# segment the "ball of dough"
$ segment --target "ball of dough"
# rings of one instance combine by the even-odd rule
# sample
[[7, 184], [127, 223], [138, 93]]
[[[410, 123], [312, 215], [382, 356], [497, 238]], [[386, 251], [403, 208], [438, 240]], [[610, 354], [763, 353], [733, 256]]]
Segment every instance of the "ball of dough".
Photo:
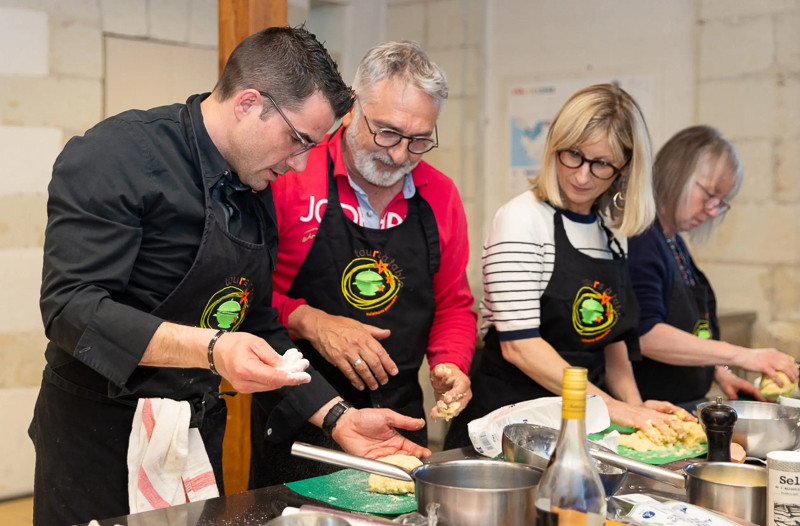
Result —
[[[368, 479], [368, 487], [369, 491], [383, 494], [415, 494], [415, 486], [414, 482], [399, 480], [375, 474], [371, 474]], [[423, 464], [419, 459], [413, 456], [400, 454], [396, 455], [390, 455], [377, 460], [402, 467], [411, 470]]]
[[786, 374], [779, 371], [777, 374], [784, 383], [783, 387], [779, 387], [775, 381], [768, 377], [762, 376], [759, 385], [759, 391], [762, 396], [766, 398], [776, 398], [779, 396], [790, 396], [798, 389], [798, 383], [790, 382]]
[[446, 421], [450, 421], [454, 416], [456, 416], [461, 408], [461, 403], [458, 401], [454, 401], [448, 404], [441, 400], [440, 399], [437, 403], [433, 417], [435, 419], [441, 419]]

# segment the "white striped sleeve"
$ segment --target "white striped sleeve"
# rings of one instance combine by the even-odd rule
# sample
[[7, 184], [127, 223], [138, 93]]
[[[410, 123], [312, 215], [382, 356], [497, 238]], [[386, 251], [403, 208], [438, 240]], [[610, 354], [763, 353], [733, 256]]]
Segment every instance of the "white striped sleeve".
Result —
[[528, 200], [515, 199], [500, 209], [496, 216], [482, 255], [484, 297], [481, 306], [485, 326], [494, 325], [502, 339], [518, 339], [538, 336], [540, 321], [540, 299], [552, 274], [554, 258], [554, 246], [550, 229], [544, 224], [537, 224], [548, 217], [552, 222], [552, 214], [533, 213]]

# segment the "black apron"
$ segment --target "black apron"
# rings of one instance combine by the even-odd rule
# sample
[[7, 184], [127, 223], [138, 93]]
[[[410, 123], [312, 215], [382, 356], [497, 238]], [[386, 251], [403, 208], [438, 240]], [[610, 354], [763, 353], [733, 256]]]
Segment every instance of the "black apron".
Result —
[[[638, 328], [638, 304], [631, 286], [626, 257], [622, 247], [597, 214], [600, 226], [606, 234], [613, 259], [598, 259], [587, 255], [574, 248], [568, 239], [563, 223], [562, 211], [556, 209], [554, 215], [554, 232], [555, 254], [552, 275], [540, 301], [540, 336], [552, 346], [570, 365], [588, 368], [588, 381], [604, 388], [605, 366], [604, 348], [612, 342], [625, 341], [631, 359], [639, 359]], [[481, 362], [472, 379], [473, 398], [469, 405], [453, 422], [446, 438], [445, 449], [470, 445], [467, 431], [467, 423], [505, 405], [554, 395], [503, 358], [496, 330], [492, 326], [485, 336]]]
[[[222, 471], [222, 445], [227, 413], [225, 402], [219, 398], [220, 377], [200, 368], [137, 367], [123, 387], [115, 385], [82, 363], [74, 359], [56, 368], [47, 365], [29, 433], [33, 440], [38, 458], [48, 457], [48, 463], [36, 467], [34, 524], [45, 526], [80, 523], [129, 513], [127, 479], [127, 447], [138, 398], [159, 397], [189, 401], [192, 407], [191, 427], [199, 427], [221, 494], [224, 493]], [[151, 314], [177, 324], [235, 331], [240, 327], [252, 305], [271, 300], [271, 275], [273, 256], [267, 244], [247, 242], [234, 237], [227, 231], [225, 214], [204, 183], [206, 199], [204, 232], [193, 264], [181, 282]], [[250, 209], [256, 212], [262, 242], [272, 236], [265, 231], [265, 218], [270, 210], [263, 197], [250, 192]], [[196, 138], [189, 114], [185, 109], [183, 115], [186, 132], [191, 143], [196, 145]], [[60, 499], [53, 496], [49, 488], [57, 483]], [[195, 163], [200, 173], [200, 161], [195, 150]], [[74, 473], [84, 474], [76, 481]]]
[[[435, 310], [433, 276], [439, 270], [440, 254], [438, 227], [431, 206], [417, 193], [409, 200], [406, 218], [402, 223], [390, 229], [380, 230], [359, 226], [346, 216], [341, 206], [333, 162], [328, 151], [327, 159], [328, 201], [313, 243], [288, 292], [289, 297], [305, 299], [309, 305], [331, 314], [344, 316], [378, 327], [391, 329], [390, 337], [380, 342], [397, 365], [399, 373], [375, 391], [355, 389], [338, 368], [331, 364], [305, 340], [295, 340], [297, 347], [343, 398], [358, 408], [388, 408], [411, 417], [424, 418], [423, 397], [417, 375], [426, 352]], [[252, 459], [249, 487], [255, 488], [316, 476], [340, 469], [318, 462], [294, 457], [289, 453], [291, 442], [275, 443], [266, 441], [265, 429], [271, 406], [265, 396], [253, 404], [252, 427]], [[316, 426], [306, 423], [293, 439], [340, 450], [333, 440], [323, 434]], [[408, 438], [420, 444], [427, 445], [427, 433], [425, 428], [418, 431], [400, 431]]]
[[[693, 409], [696, 404], [704, 400], [712, 384], [715, 370], [715, 366], [678, 366], [652, 360], [644, 356], [643, 360], [632, 364], [642, 398], [664, 400]], [[673, 257], [668, 263], [673, 270], [673, 283], [665, 322], [669, 325], [702, 338], [719, 340], [720, 334], [719, 324], [716, 312], [716, 301], [714, 293], [707, 278], [697, 267], [687, 250], [690, 265], [696, 276], [696, 285], [692, 286], [685, 283], [677, 263]]]

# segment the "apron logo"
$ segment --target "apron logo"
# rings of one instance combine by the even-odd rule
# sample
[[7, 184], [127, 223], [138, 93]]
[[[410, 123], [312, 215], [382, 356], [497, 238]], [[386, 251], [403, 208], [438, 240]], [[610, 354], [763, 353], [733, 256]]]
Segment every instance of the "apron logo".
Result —
[[580, 288], [573, 303], [572, 322], [576, 331], [581, 337], [581, 341], [585, 343], [596, 342], [607, 336], [618, 320], [620, 308], [619, 301], [617, 297], [610, 288], [605, 288], [602, 283], [595, 281], [591, 285], [587, 284]]
[[347, 302], [355, 308], [365, 311], [367, 316], [377, 315], [387, 311], [396, 300], [404, 278], [402, 269], [395, 262], [376, 250], [356, 250], [354, 258], [343, 271], [341, 283], [342, 294]]
[[693, 330], [694, 335], [700, 338], [707, 339], [711, 339], [711, 331], [710, 326], [708, 320], [701, 319], [697, 321], [697, 322]]
[[239, 277], [225, 278], [226, 286], [212, 295], [203, 311], [200, 326], [204, 328], [224, 329], [230, 331], [235, 331], [241, 324], [249, 307], [249, 298], [252, 293], [252, 284], [247, 278]]

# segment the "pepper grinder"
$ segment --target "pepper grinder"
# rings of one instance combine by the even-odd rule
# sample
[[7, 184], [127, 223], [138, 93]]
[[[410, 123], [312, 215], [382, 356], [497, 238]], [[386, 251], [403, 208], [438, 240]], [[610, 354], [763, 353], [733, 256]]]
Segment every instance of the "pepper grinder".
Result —
[[721, 397], [717, 397], [716, 402], [705, 406], [701, 411], [700, 418], [705, 428], [708, 444], [708, 449], [707, 460], [711, 462], [731, 462], [730, 448], [733, 432], [733, 428], [737, 418], [737, 413], [731, 406], [723, 404]]

